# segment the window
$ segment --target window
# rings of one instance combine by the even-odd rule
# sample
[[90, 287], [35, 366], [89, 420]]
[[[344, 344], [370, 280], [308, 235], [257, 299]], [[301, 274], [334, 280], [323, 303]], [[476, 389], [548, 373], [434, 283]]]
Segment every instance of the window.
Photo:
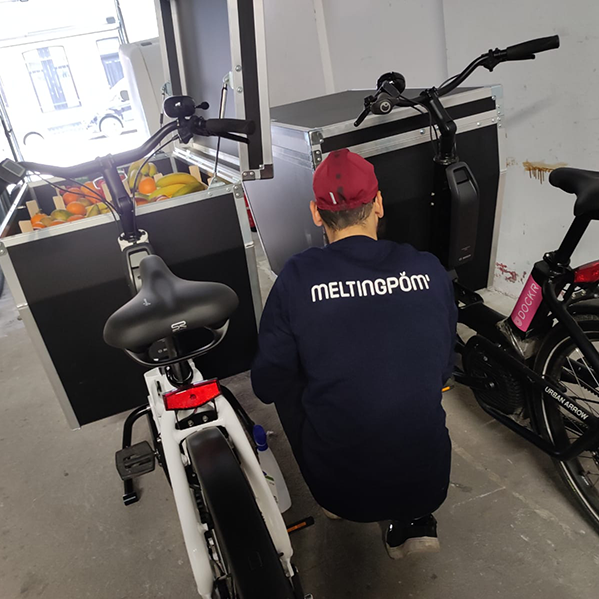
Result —
[[41, 109], [44, 113], [76, 107], [81, 105], [63, 45], [29, 50], [23, 54], [36, 95]]
[[118, 52], [119, 46], [119, 39], [116, 37], [112, 38], [102, 39], [97, 41], [97, 45], [100, 56], [108, 82], [109, 87], [113, 87], [117, 82], [124, 78], [124, 75]]

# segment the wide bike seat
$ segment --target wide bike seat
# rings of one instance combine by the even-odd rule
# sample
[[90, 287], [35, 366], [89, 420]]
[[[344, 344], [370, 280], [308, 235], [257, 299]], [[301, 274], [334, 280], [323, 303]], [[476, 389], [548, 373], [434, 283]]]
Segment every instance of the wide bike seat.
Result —
[[566, 192], [575, 194], [577, 197], [574, 209], [574, 216], [587, 216], [593, 219], [599, 219], [599, 172], [566, 167], [553, 170], [549, 177], [550, 184]]
[[146, 351], [154, 342], [182, 331], [203, 328], [218, 328], [226, 322], [238, 306], [238, 297], [231, 288], [223, 284], [212, 282], [195, 282], [182, 279], [174, 275], [159, 256], [151, 255], [144, 258], [140, 264], [141, 288], [137, 295], [115, 312], [107, 321], [104, 330], [104, 340], [110, 346], [135, 352]]

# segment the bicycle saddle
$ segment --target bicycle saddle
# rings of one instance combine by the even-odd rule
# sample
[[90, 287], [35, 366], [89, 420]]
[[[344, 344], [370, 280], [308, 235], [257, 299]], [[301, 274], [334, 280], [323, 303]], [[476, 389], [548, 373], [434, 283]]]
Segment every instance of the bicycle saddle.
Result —
[[550, 184], [568, 193], [576, 194], [577, 197], [574, 209], [574, 216], [580, 216], [587, 215], [593, 218], [599, 218], [599, 172], [585, 170], [573, 168], [558, 168], [551, 172], [549, 179]]
[[184, 280], [174, 275], [161, 258], [155, 255], [149, 255], [140, 262], [140, 274], [142, 286], [138, 294], [109, 317], [104, 328], [104, 339], [107, 344], [113, 347], [137, 352], [145, 350], [155, 342], [181, 331], [202, 328], [218, 328], [226, 322], [238, 306], [238, 297], [232, 289], [223, 284], [212, 282], [197, 282]]

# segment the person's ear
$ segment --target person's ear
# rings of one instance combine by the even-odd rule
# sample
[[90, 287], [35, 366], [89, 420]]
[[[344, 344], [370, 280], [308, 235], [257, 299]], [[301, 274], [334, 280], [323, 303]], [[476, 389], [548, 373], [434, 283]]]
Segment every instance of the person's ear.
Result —
[[378, 191], [376, 197], [374, 201], [374, 210], [375, 214], [379, 219], [383, 218], [384, 214], [383, 200], [382, 195], [380, 191]]
[[319, 213], [316, 202], [311, 200], [310, 205], [310, 209], [311, 211], [314, 224], [318, 227], [322, 227], [324, 223]]

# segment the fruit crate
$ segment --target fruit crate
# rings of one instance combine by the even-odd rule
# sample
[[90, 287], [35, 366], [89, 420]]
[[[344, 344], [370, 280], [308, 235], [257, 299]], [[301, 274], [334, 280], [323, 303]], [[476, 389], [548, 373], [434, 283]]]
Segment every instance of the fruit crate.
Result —
[[[105, 345], [102, 336], [104, 324], [109, 316], [130, 298], [117, 237], [119, 232], [111, 212], [35, 230], [22, 231], [23, 222], [32, 222], [27, 203], [34, 201], [47, 215], [54, 211], [56, 191], [48, 184], [39, 181], [14, 188], [11, 192], [12, 205], [2, 225], [0, 236], [0, 264], [26, 327], [71, 428], [76, 428], [143, 404], [146, 394], [142, 368], [121, 352]], [[138, 226], [147, 232], [156, 253], [162, 257], [176, 275], [187, 279], [223, 282], [233, 288], [240, 298], [240, 306], [232, 318], [227, 336], [216, 349], [196, 361], [204, 376], [224, 378], [247, 370], [255, 353], [261, 302], [254, 248], [244, 200], [243, 188], [239, 185], [222, 185], [182, 196], [137, 206]], [[190, 171], [187, 164], [171, 156], [155, 161], [159, 172], [166, 176], [174, 171]], [[182, 339], [192, 345], [196, 339]]]

